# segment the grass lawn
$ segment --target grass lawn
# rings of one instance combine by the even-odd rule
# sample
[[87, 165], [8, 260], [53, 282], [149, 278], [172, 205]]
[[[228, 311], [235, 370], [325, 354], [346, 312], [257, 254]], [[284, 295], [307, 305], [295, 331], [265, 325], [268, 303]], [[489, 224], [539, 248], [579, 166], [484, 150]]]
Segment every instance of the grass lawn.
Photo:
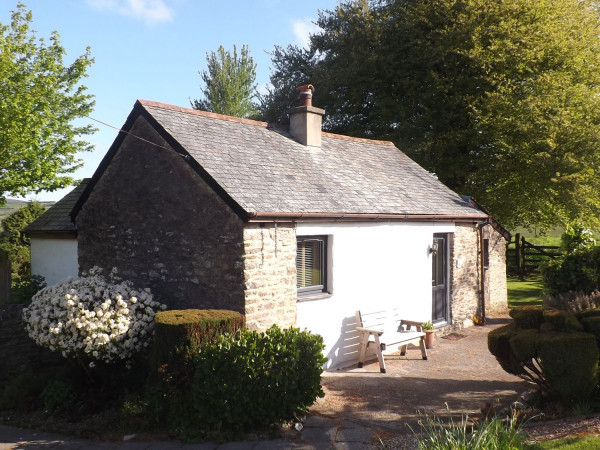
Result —
[[542, 302], [542, 291], [543, 287], [541, 277], [535, 277], [523, 281], [517, 278], [510, 278], [507, 280], [508, 300], [509, 307], [512, 307], [528, 305], [540, 305]]
[[567, 438], [537, 443], [526, 447], [529, 450], [591, 450], [600, 448], [600, 437], [596, 436], [587, 436], [589, 437], [577, 438]]

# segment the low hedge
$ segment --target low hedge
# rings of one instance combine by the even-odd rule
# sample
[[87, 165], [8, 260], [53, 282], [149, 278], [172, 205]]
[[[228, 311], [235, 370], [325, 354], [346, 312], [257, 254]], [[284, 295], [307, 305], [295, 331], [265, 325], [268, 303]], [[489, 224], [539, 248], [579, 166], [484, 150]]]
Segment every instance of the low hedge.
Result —
[[224, 336], [217, 342], [204, 345], [196, 358], [196, 370], [193, 387], [193, 395], [197, 424], [207, 431], [242, 431], [250, 429], [263, 428], [285, 422], [304, 412], [319, 397], [324, 395], [321, 386], [321, 374], [326, 360], [323, 356], [324, 345], [322, 337], [294, 328], [283, 330], [274, 325], [264, 333], [245, 331], [236, 336]]
[[584, 317], [580, 323], [575, 314], [550, 308], [534, 307], [522, 307], [511, 310], [512, 323], [491, 331], [488, 335], [488, 347], [505, 371], [537, 384], [548, 394], [565, 403], [589, 396], [595, 388], [598, 381], [598, 364], [599, 354], [597, 337], [600, 333], [600, 316]]

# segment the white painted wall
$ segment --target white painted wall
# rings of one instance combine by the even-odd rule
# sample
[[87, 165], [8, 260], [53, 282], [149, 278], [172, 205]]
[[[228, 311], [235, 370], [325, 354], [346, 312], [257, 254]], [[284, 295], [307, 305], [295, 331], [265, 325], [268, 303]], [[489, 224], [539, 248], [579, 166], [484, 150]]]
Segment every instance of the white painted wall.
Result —
[[48, 286], [53, 285], [66, 278], [78, 276], [78, 270], [77, 239], [56, 238], [52, 239], [46, 238], [39, 238], [31, 237], [31, 273], [43, 276]]
[[323, 336], [326, 345], [325, 356], [329, 358], [328, 367], [342, 366], [355, 363], [357, 359], [357, 334], [353, 331], [355, 310], [375, 310], [382, 308], [401, 307], [405, 312], [404, 317], [409, 320], [426, 321], [431, 319], [432, 297], [431, 271], [432, 265], [429, 249], [432, 243], [434, 233], [453, 233], [455, 228], [453, 223], [393, 223], [381, 223], [297, 224], [297, 236], [328, 235], [333, 242], [330, 246], [332, 265], [330, 276], [332, 284], [332, 295], [326, 298], [304, 301], [300, 298], [297, 305], [297, 326]]

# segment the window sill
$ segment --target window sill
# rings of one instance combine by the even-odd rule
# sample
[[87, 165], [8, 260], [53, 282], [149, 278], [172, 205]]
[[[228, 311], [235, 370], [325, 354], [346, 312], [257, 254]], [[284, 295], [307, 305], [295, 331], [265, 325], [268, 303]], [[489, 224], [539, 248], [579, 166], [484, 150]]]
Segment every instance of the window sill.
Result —
[[316, 292], [314, 293], [310, 293], [298, 294], [297, 297], [297, 302], [304, 302], [311, 301], [320, 300], [332, 297], [332, 294], [325, 292]]

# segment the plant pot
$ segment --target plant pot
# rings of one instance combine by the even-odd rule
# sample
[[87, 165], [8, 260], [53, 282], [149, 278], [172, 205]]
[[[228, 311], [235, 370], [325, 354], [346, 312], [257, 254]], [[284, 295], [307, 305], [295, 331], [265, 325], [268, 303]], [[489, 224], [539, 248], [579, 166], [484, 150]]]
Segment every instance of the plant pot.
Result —
[[425, 343], [426, 349], [430, 349], [434, 347], [435, 331], [433, 330], [423, 330], [425, 333]]

